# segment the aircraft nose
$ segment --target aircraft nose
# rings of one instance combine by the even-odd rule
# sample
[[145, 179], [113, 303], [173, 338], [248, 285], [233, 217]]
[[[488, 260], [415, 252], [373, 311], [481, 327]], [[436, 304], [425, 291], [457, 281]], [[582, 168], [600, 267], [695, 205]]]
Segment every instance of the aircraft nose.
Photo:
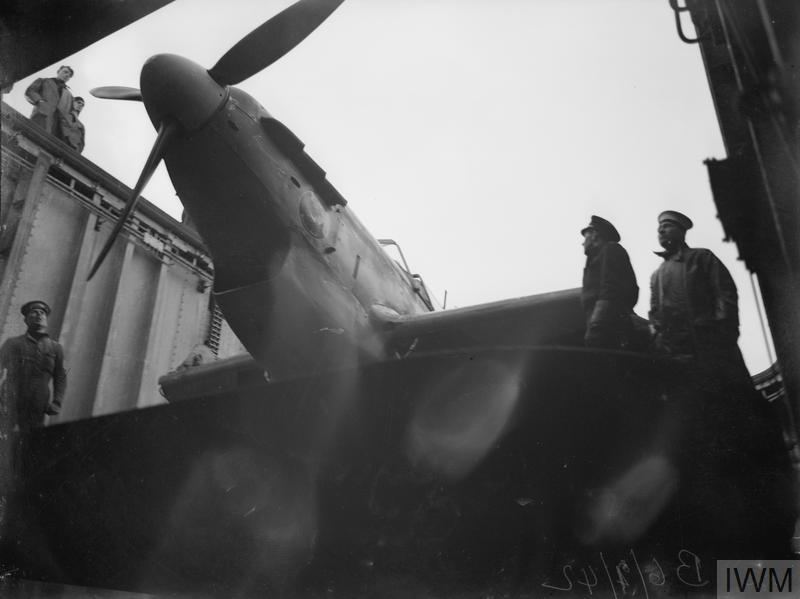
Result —
[[165, 118], [170, 117], [176, 120], [188, 131], [196, 130], [204, 124], [216, 111], [225, 100], [227, 93], [226, 88], [221, 86], [212, 79], [205, 68], [185, 58], [170, 54], [159, 54], [148, 59], [141, 70], [140, 85], [143, 102], [156, 129]]

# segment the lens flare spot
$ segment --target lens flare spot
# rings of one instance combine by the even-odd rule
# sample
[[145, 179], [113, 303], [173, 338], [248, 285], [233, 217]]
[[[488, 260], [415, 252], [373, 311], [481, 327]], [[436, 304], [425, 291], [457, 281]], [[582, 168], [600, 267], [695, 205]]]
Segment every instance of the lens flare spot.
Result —
[[521, 385], [518, 371], [496, 362], [467, 361], [450, 370], [423, 394], [412, 415], [406, 442], [407, 452], [411, 461], [427, 467], [451, 479], [458, 479], [469, 473], [488, 453], [504, 432], [517, 404]]

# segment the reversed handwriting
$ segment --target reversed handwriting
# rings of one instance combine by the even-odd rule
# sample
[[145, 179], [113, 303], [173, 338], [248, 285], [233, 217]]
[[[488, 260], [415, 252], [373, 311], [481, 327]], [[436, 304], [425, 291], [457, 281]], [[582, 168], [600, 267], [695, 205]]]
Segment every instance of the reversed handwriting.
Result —
[[704, 587], [712, 581], [704, 576], [701, 559], [698, 555], [687, 549], [680, 549], [676, 556], [677, 564], [666, 571], [657, 558], [653, 556], [645, 558], [640, 562], [635, 551], [631, 548], [624, 558], [611, 561], [610, 566], [603, 552], [596, 554], [606, 575], [605, 581], [601, 581], [595, 568], [591, 563], [582, 563], [572, 560], [561, 568], [561, 580], [554, 582], [548, 581], [541, 583], [542, 587], [555, 591], [569, 592], [582, 590], [584, 595], [591, 596], [607, 587], [613, 593], [614, 599], [621, 599], [625, 597], [642, 596], [646, 599], [650, 599], [649, 588], [657, 589], [666, 585], [670, 576], [679, 583], [691, 588]]

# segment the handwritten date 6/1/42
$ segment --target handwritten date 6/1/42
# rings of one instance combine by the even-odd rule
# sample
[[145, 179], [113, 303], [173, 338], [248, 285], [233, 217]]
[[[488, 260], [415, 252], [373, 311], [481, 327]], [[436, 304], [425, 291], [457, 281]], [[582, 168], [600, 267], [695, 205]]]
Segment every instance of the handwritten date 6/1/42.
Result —
[[569, 592], [573, 595], [583, 593], [590, 595], [610, 589], [616, 599], [634, 595], [648, 599], [652, 590], [656, 596], [662, 591], [681, 585], [685, 588], [699, 589], [710, 584], [711, 580], [704, 574], [700, 558], [694, 553], [686, 549], [678, 550], [676, 561], [668, 565], [662, 565], [657, 558], [651, 557], [640, 561], [632, 548], [620, 559], [608, 557], [602, 552], [598, 553], [599, 563], [593, 564], [566, 563], [561, 569], [561, 576], [544, 582], [540, 585], [551, 591]]

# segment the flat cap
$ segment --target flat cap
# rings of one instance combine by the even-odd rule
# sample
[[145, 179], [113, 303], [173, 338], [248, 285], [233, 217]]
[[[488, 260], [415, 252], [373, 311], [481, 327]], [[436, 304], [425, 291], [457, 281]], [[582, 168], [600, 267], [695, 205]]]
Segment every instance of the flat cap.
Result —
[[668, 210], [661, 213], [658, 217], [658, 222], [659, 224], [665, 221], [673, 222], [685, 230], [691, 229], [693, 226], [692, 220], [680, 212]]
[[595, 215], [592, 215], [589, 224], [580, 231], [582, 235], [589, 230], [596, 230], [601, 236], [609, 241], [619, 242], [621, 238], [617, 230], [612, 223], [607, 220]]
[[21, 314], [26, 315], [31, 310], [38, 307], [44, 310], [46, 314], [50, 315], [51, 311], [50, 306], [46, 302], [39, 300], [35, 300], [25, 303], [21, 308]]

